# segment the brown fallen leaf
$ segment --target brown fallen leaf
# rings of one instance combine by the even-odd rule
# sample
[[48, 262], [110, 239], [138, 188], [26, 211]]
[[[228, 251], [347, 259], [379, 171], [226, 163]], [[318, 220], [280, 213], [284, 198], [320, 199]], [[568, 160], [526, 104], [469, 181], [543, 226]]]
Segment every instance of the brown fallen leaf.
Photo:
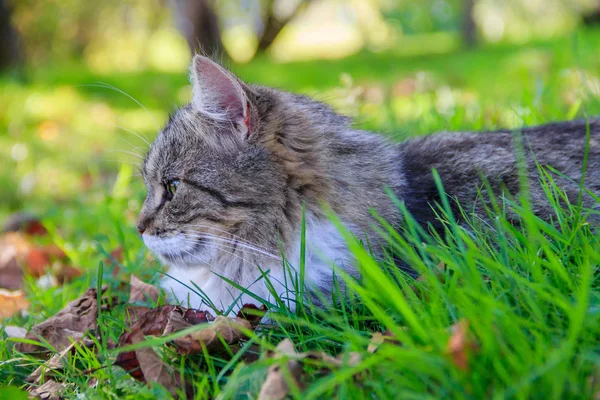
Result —
[[159, 289], [154, 286], [144, 282], [134, 275], [131, 275], [130, 280], [130, 292], [129, 303], [146, 302], [150, 299], [153, 303], [157, 301], [159, 296]]
[[287, 368], [287, 374], [281, 371], [282, 366], [280, 362], [272, 365], [268, 368], [267, 377], [261, 388], [257, 400], [278, 400], [283, 399], [288, 395], [290, 391], [286, 377], [291, 377], [293, 384], [300, 390], [304, 387], [301, 381], [302, 365], [300, 361], [302, 355], [296, 352], [294, 344], [289, 339], [285, 339], [277, 345], [273, 358], [278, 359], [289, 358], [284, 367]]
[[0, 288], [15, 290], [22, 288], [24, 274], [23, 270], [19, 264], [19, 260], [23, 259], [31, 247], [29, 243], [22, 234], [11, 232], [0, 237]]
[[29, 274], [36, 278], [43, 276], [51, 265], [50, 259], [46, 253], [40, 248], [33, 248], [26, 254], [25, 265], [26, 269]]
[[[127, 308], [129, 329], [120, 336], [117, 347], [122, 347], [143, 341], [146, 336], [165, 336], [199, 324], [214, 322], [203, 329], [174, 340], [170, 343], [181, 354], [194, 354], [202, 352], [203, 347], [212, 352], [220, 352], [226, 349], [223, 345], [234, 345], [245, 337], [244, 331], [254, 328], [266, 311], [266, 308], [244, 307], [237, 318], [218, 317], [215, 319], [209, 312], [195, 309], [190, 309], [172, 305], [167, 305], [151, 309], [139, 306], [131, 306]], [[157, 382], [168, 388], [172, 392], [182, 387], [180, 378], [171, 367], [163, 363], [151, 347], [119, 353], [114, 364], [121, 367], [137, 380], [144, 382]], [[156, 301], [159, 295], [159, 290], [153, 286], [145, 283], [132, 275], [130, 279], [130, 302], [137, 302], [149, 299]]]
[[58, 400], [62, 399], [61, 394], [66, 388], [64, 384], [57, 382], [53, 380], [48, 380], [42, 385], [38, 387], [31, 387], [27, 390], [30, 394], [30, 398], [38, 399], [43, 400]]
[[192, 354], [201, 354], [204, 346], [209, 353], [226, 351], [225, 346], [231, 346], [246, 338], [245, 330], [252, 330], [253, 328], [250, 322], [245, 319], [236, 317], [235, 319], [221, 316], [217, 316], [214, 323], [201, 330], [193, 332], [187, 335], [174, 340], [174, 344], [178, 352], [183, 355]]
[[15, 291], [9, 291], [0, 289], [0, 319], [6, 318], [11, 316], [26, 309], [29, 305], [29, 303], [25, 296], [25, 293], [19, 290]]
[[451, 327], [452, 332], [447, 344], [446, 351], [454, 365], [462, 371], [467, 371], [469, 368], [469, 362], [470, 354], [476, 350], [478, 347], [470, 335], [469, 326], [469, 322], [465, 319], [461, 319]]
[[247, 321], [254, 327], [256, 327], [267, 312], [267, 308], [264, 304], [259, 308], [253, 304], [244, 304], [236, 316]]
[[[181, 388], [187, 393], [190, 393], [185, 397], [192, 398], [191, 394], [192, 388], [188, 385], [186, 386], [180, 374], [169, 365], [163, 362], [162, 360], [151, 347], [146, 347], [135, 350], [135, 356], [139, 363], [140, 371], [144, 381], [149, 384], [156, 382], [166, 388], [174, 397]], [[138, 331], [132, 338], [132, 343], [138, 343], [145, 340], [144, 335]]]
[[[72, 268], [76, 271], [71, 271], [77, 276], [81, 275], [81, 272], [73, 267], [68, 266], [65, 262], [68, 258], [65, 252], [59, 247], [55, 245], [47, 245], [45, 246], [37, 246], [30, 248], [25, 257], [23, 266], [29, 274], [36, 278], [38, 278], [48, 273], [48, 272], [54, 264], [57, 264], [57, 268], [52, 268], [54, 274], [58, 277], [61, 273], [64, 275], [68, 274], [67, 268]], [[60, 271], [65, 268], [65, 271]]]
[[48, 360], [35, 370], [26, 378], [26, 382], [31, 383], [35, 385], [40, 385], [42, 376], [46, 377], [53, 376], [55, 372], [63, 368], [63, 361], [69, 353], [73, 351], [77, 342], [73, 342], [65, 348], [60, 352], [55, 354]]
[[[304, 386], [303, 371], [302, 367], [303, 363], [310, 361], [313, 363], [317, 362], [322, 366], [321, 373], [329, 373], [332, 369], [344, 366], [355, 366], [359, 364], [362, 359], [361, 353], [352, 352], [338, 355], [336, 358], [322, 351], [311, 351], [303, 353], [296, 352], [294, 344], [289, 339], [285, 339], [279, 343], [271, 357], [277, 360], [282, 360], [286, 363], [279, 362], [270, 366], [267, 373], [267, 377], [259, 393], [258, 400], [276, 400], [285, 398], [290, 394], [289, 379], [301, 391]], [[282, 372], [282, 368], [288, 369], [286, 371]]]
[[[71, 341], [81, 339], [87, 331], [96, 329], [97, 323], [98, 308], [97, 299], [97, 290], [93, 288], [87, 290], [82, 297], [67, 304], [65, 308], [45, 321], [31, 328], [26, 337], [28, 339], [38, 341], [42, 338], [50, 343], [56, 351], [61, 351], [71, 343]], [[16, 347], [18, 351], [27, 353], [34, 352], [48, 352], [47, 348], [27, 343], [18, 343]]]
[[81, 276], [84, 272], [80, 269], [70, 265], [61, 263], [58, 267], [54, 273], [59, 284], [63, 285], [70, 282], [74, 279]]
[[[161, 336], [201, 323], [205, 323], [214, 319], [211, 314], [203, 311], [186, 309], [178, 306], [167, 305], [148, 310], [143, 314], [129, 329], [120, 336], [117, 347], [122, 347], [133, 343], [134, 338], [137, 338], [140, 333], [143, 336]], [[144, 378], [140, 370], [140, 364], [136, 357], [135, 351], [119, 353], [114, 365], [120, 366], [137, 380], [144, 381]]]
[[47, 234], [47, 231], [41, 222], [39, 218], [34, 215], [30, 213], [24, 212], [17, 212], [8, 216], [4, 223], [3, 230], [5, 232], [22, 232], [26, 233], [30, 235], [43, 235]]

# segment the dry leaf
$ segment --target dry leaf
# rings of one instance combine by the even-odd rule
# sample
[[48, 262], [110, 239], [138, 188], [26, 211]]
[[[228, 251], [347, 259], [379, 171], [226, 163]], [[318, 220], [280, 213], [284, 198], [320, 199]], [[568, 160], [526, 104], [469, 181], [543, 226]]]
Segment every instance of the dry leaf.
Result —
[[131, 275], [130, 280], [130, 294], [129, 301], [130, 303], [141, 302], [145, 302], [149, 299], [156, 303], [159, 296], [159, 289], [152, 285], [146, 283], [141, 280], [135, 275]]
[[[302, 390], [303, 386], [302, 372], [302, 363], [308, 360], [315, 361], [325, 364], [323, 370], [326, 374], [334, 368], [338, 368], [344, 366], [355, 366], [359, 364], [362, 359], [361, 353], [352, 352], [334, 357], [321, 351], [311, 351], [304, 353], [300, 353], [296, 352], [294, 344], [288, 339], [284, 339], [277, 346], [272, 358], [277, 359], [286, 359], [286, 364], [277, 363], [270, 366], [268, 370], [267, 377], [261, 388], [258, 398], [260, 400], [276, 400], [285, 398], [289, 393], [288, 381], [285, 379], [291, 377], [296, 387]], [[289, 373], [282, 372], [282, 366], [287, 369]]]
[[[192, 387], [189, 385], [185, 385], [180, 374], [162, 360], [151, 347], [146, 347], [130, 352], [120, 353], [115, 363], [125, 369], [134, 378], [140, 381], [150, 384], [155, 382], [163, 386], [174, 396], [179, 389], [184, 389], [188, 398], [192, 398]], [[145, 340], [145, 333], [139, 329], [126, 337], [130, 344], [140, 343]]]
[[60, 396], [66, 388], [62, 383], [59, 383], [53, 380], [48, 380], [42, 385], [36, 388], [32, 387], [28, 389], [31, 398], [43, 400], [59, 400], [63, 397]]
[[264, 304], [259, 308], [253, 304], [244, 304], [236, 316], [247, 321], [254, 327], [256, 327], [267, 312], [267, 308]]
[[9, 291], [0, 289], [0, 319], [9, 317], [25, 309], [29, 306], [29, 303], [25, 296], [25, 293], [19, 290], [15, 291]]
[[[132, 325], [130, 329], [122, 334], [119, 339], [117, 346], [122, 347], [133, 343], [134, 338], [137, 338], [140, 333], [143, 336], [162, 336], [194, 325], [200, 323], [210, 322], [213, 318], [210, 313], [197, 310], [185, 309], [181, 307], [169, 305], [148, 310]], [[144, 377], [140, 370], [140, 364], [134, 351], [120, 353], [117, 357], [115, 364], [121, 367], [136, 379], [144, 382]]]
[[[147, 336], [165, 336], [198, 324], [214, 322], [203, 329], [174, 340], [172, 344], [180, 354], [193, 354], [202, 352], [203, 347], [212, 352], [225, 350], [224, 345], [233, 345], [245, 338], [244, 331], [253, 328], [261, 319], [267, 308], [244, 307], [237, 318], [218, 317], [215, 319], [209, 312], [195, 309], [188, 309], [177, 306], [169, 305], [150, 309], [143, 307], [127, 307], [127, 320], [130, 328], [119, 337], [118, 348], [141, 341]], [[144, 382], [158, 382], [171, 390], [181, 387], [179, 378], [169, 366], [164, 364], [152, 349], [144, 349], [120, 353], [117, 357], [115, 364], [121, 367], [137, 380]], [[153, 286], [145, 283], [132, 275], [130, 281], [130, 302], [143, 301], [149, 298], [155, 302], [160, 292]]]
[[58, 370], [62, 369], [63, 365], [63, 360], [75, 347], [76, 342], [72, 342], [72, 343], [61, 351], [61, 352], [54, 355], [47, 361], [35, 370], [26, 379], [27, 382], [35, 384], [39, 384], [43, 375], [46, 377], [51, 376]]
[[258, 396], [258, 400], [277, 400], [284, 399], [289, 393], [289, 388], [286, 379], [286, 375], [292, 378], [293, 382], [298, 388], [302, 388], [301, 378], [302, 370], [302, 366], [299, 359], [303, 356], [296, 352], [294, 344], [287, 338], [280, 342], [276, 348], [275, 354], [273, 358], [278, 359], [290, 357], [285, 366], [287, 369], [288, 374], [285, 374], [281, 371], [282, 365], [277, 363], [269, 367], [266, 379], [262, 386]]
[[469, 367], [469, 359], [470, 353], [476, 350], [477, 346], [470, 336], [469, 327], [469, 321], [462, 319], [452, 326], [452, 333], [448, 341], [446, 352], [450, 357], [453, 364], [458, 368], [464, 371], [467, 371]]
[[24, 236], [19, 233], [8, 233], [0, 238], [0, 288], [3, 288], [11, 290], [16, 290], [22, 287], [24, 273], [19, 264], [18, 260], [23, 258], [30, 248], [30, 244], [25, 240]]
[[[97, 289], [88, 289], [82, 297], [67, 304], [65, 308], [52, 317], [41, 323], [34, 326], [26, 336], [25, 338], [38, 341], [42, 337], [53, 346], [56, 351], [61, 351], [73, 341], [81, 339], [88, 330], [95, 330], [97, 323], [96, 319], [98, 314], [97, 293]], [[17, 343], [17, 350], [28, 353], [32, 352], [49, 351], [45, 347], [24, 343]]]
[[[145, 347], [140, 349], [135, 350], [135, 356], [139, 363], [140, 369], [143, 379], [147, 383], [158, 383], [167, 389], [172, 395], [176, 395], [178, 389], [183, 388], [183, 381], [179, 373], [170, 366], [162, 361], [161, 359], [151, 347]], [[138, 343], [145, 340], [144, 335], [139, 331], [134, 335], [132, 337], [132, 343]]]
[[27, 253], [25, 261], [25, 265], [29, 274], [36, 278], [43, 276], [51, 265], [50, 259], [46, 253], [40, 248], [33, 248]]
[[130, 327], [141, 318], [144, 314], [150, 310], [150, 308], [143, 306], [128, 306], [125, 310], [125, 317], [126, 327]]
[[45, 228], [42, 224], [39, 218], [34, 215], [30, 213], [24, 212], [15, 212], [7, 217], [4, 223], [3, 232], [22, 232], [26, 233], [30, 235], [43, 235], [47, 234], [47, 230]]
[[222, 352], [226, 350], [223, 342], [229, 346], [239, 343], [242, 339], [246, 338], [244, 331], [253, 329], [251, 323], [245, 319], [236, 317], [235, 319], [221, 316], [217, 316], [214, 323], [201, 330], [190, 333], [190, 334], [174, 340], [175, 347], [180, 354], [201, 354], [204, 346], [210, 354], [210, 352]]
[[70, 265], [63, 264], [61, 263], [55, 273], [56, 278], [59, 284], [63, 285], [63, 284], [71, 282], [74, 279], [81, 276], [83, 274], [82, 270], [74, 267]]

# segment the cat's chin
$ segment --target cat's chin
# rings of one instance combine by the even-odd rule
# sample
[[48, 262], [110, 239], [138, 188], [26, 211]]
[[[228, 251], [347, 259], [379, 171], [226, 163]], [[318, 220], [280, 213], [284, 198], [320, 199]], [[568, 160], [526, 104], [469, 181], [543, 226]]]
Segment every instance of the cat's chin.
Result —
[[191, 242], [186, 239], [184, 235], [180, 234], [165, 238], [144, 234], [143, 239], [146, 246], [164, 263], [179, 268], [188, 268], [209, 267], [208, 261], [212, 258], [212, 247], [210, 242], [204, 240]]

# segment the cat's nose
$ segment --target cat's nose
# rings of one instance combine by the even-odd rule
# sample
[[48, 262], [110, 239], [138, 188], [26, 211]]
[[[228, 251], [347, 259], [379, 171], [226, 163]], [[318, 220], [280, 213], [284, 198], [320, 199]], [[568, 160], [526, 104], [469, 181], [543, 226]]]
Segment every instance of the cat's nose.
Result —
[[146, 229], [145, 225], [141, 224], [138, 224], [137, 227], [138, 232], [141, 234], [143, 234], [144, 233]]

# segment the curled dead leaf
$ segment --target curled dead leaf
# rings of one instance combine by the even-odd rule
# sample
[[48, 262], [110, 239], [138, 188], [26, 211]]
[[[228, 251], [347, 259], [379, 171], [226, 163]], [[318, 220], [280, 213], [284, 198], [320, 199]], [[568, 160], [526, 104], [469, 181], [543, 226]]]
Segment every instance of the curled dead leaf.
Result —
[[[37, 341], [43, 339], [49, 342], [53, 346], [56, 351], [60, 351], [69, 346], [72, 341], [81, 339], [87, 331], [96, 329], [98, 312], [97, 293], [97, 289], [88, 289], [82, 297], [67, 304], [65, 308], [45, 321], [31, 328], [25, 338]], [[16, 347], [18, 351], [27, 353], [34, 352], [45, 352], [49, 350], [46, 347], [34, 345], [27, 343], [18, 343]]]
[[252, 326], [250, 322], [242, 318], [230, 318], [221, 316], [217, 316], [215, 322], [203, 329], [174, 340], [174, 344], [177, 350], [181, 354], [201, 354], [204, 346], [208, 352], [220, 352], [225, 350], [225, 346], [230, 346], [239, 343], [242, 339], [246, 338], [245, 330], [251, 330]]
[[[136, 338], [148, 336], [161, 336], [181, 330], [200, 323], [210, 322], [213, 318], [211, 314], [203, 311], [186, 309], [178, 306], [167, 305], [148, 310], [142, 314], [136, 322], [131, 325], [130, 329], [121, 335], [118, 342], [117, 347], [122, 347], [133, 343]], [[145, 381], [144, 377], [140, 369], [140, 364], [134, 351], [120, 353], [115, 361], [115, 365], [120, 366], [136, 379], [141, 381]]]

